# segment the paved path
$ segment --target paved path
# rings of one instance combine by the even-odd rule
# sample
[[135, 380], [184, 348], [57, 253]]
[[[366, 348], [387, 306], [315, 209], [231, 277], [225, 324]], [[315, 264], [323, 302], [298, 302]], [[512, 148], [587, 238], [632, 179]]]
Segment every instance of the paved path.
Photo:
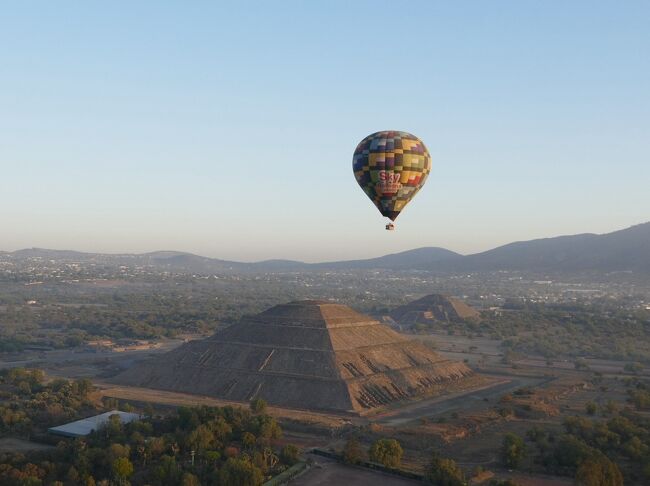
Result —
[[347, 466], [325, 457], [310, 454], [307, 456], [314, 460], [314, 464], [309, 470], [293, 480], [289, 481], [288, 485], [293, 486], [343, 486], [347, 485], [362, 486], [412, 486], [418, 484], [422, 484], [421, 482], [366, 469]]

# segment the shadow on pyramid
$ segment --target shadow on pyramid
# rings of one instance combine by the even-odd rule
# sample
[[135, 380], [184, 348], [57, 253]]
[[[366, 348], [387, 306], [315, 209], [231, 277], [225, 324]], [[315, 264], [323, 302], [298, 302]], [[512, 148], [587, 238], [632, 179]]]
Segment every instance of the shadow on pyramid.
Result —
[[472, 371], [463, 363], [446, 359], [420, 343], [403, 336], [377, 321], [346, 306], [324, 301], [300, 301], [276, 306], [216, 333], [207, 339], [189, 342], [168, 353], [137, 364], [111, 380], [119, 384], [215, 397], [228, 400], [247, 402], [259, 397], [273, 405], [296, 409], [363, 414], [403, 400], [440, 393], [451, 385], [472, 375]]

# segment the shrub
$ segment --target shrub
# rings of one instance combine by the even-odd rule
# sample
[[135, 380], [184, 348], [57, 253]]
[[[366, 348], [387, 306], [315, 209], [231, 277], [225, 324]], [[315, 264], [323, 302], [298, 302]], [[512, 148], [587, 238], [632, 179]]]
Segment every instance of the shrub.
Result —
[[401, 446], [397, 440], [393, 439], [380, 439], [373, 443], [369, 452], [370, 460], [374, 462], [378, 462], [386, 467], [395, 468], [399, 467], [403, 453]]

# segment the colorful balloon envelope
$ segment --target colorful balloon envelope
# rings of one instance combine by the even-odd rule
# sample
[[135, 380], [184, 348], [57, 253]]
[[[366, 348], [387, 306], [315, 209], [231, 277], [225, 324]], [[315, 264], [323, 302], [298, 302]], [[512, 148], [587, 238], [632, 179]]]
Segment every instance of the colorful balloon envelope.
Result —
[[[431, 158], [427, 148], [419, 138], [406, 132], [396, 131], [381, 131], [372, 134], [363, 139], [358, 145], [353, 155], [353, 170], [357, 182], [379, 210], [382, 215], [394, 221], [405, 207], [425, 183], [431, 168]], [[390, 224], [385, 228], [392, 229]]]

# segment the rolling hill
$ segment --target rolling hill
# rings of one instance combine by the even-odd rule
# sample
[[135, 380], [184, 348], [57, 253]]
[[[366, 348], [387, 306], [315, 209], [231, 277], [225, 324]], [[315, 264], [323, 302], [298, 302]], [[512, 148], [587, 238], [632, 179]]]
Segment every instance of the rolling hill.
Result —
[[462, 260], [463, 256], [447, 249], [435, 247], [425, 247], [369, 259], [320, 263], [311, 265], [312, 268], [333, 269], [390, 269], [394, 270], [413, 269], [418, 269], [424, 266], [434, 266], [438, 264], [445, 263], [456, 262]]
[[592, 234], [583, 234], [511, 243], [485, 252], [466, 256], [455, 268], [475, 271], [486, 270], [522, 270], [571, 271], [598, 271], [605, 272], [626, 271], [650, 273], [650, 223], [645, 223], [622, 230], [602, 235]]
[[426, 270], [446, 272], [466, 272], [507, 270], [569, 273], [592, 272], [628, 272], [650, 275], [650, 222], [606, 234], [582, 234], [510, 243], [484, 252], [465, 256], [446, 249], [435, 247], [420, 248], [370, 259], [316, 263], [312, 264], [289, 260], [271, 260], [247, 263], [210, 258], [183, 252], [163, 251], [141, 254], [102, 254], [32, 248], [10, 252], [0, 252], [0, 258], [15, 260], [34, 258], [68, 261], [93, 261], [105, 264], [131, 264], [150, 265], [174, 271], [202, 273], [221, 272], [294, 272], [332, 270], [382, 269], [393, 270]]

